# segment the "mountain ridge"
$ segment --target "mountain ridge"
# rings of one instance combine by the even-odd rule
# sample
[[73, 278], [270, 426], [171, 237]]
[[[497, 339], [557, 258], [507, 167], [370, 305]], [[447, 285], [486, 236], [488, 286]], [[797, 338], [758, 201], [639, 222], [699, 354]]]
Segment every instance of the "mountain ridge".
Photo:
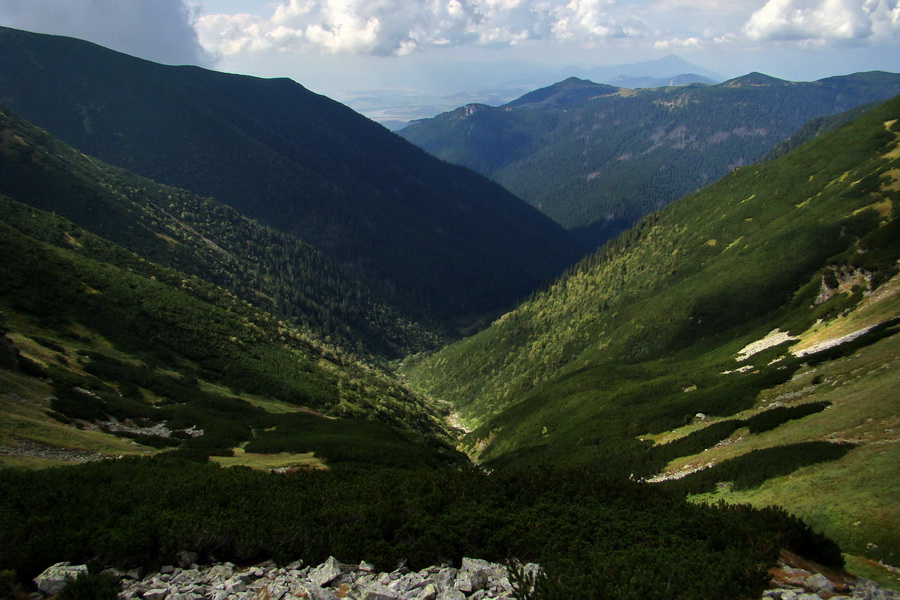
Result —
[[87, 154], [154, 180], [215, 198], [264, 223], [301, 238], [409, 310], [414, 307], [440, 319], [469, 321], [507, 306], [578, 258], [582, 250], [566, 232], [499, 186], [465, 170], [437, 160], [355, 112], [288, 79], [264, 79], [213, 72], [201, 68], [158, 65], [73, 39], [35, 34], [0, 28], [0, 97], [12, 110]]
[[595, 247], [651, 211], [717, 180], [738, 166], [750, 164], [813, 118], [849, 109], [856, 105], [889, 98], [900, 91], [900, 74], [869, 72], [808, 82], [788, 82], [755, 72], [721, 84], [617, 91], [580, 80], [581, 94], [571, 94], [566, 102], [563, 91], [575, 83], [570, 79], [532, 93], [560, 99], [559, 104], [522, 105], [518, 100], [499, 107], [484, 107], [474, 115], [454, 110], [429, 120], [417, 121], [398, 133], [441, 158], [475, 169], [499, 182]]
[[[531, 106], [545, 109], [552, 108], [554, 104], [565, 104], [573, 102], [587, 101], [600, 96], [614, 94], [620, 92], [621, 88], [605, 84], [599, 84], [588, 80], [571, 77], [562, 81], [526, 94], [517, 99], [505, 104], [500, 108], [513, 108], [527, 106]], [[555, 101], [548, 105], [549, 100]]]
[[760, 72], [755, 71], [745, 75], [730, 79], [720, 85], [730, 87], [755, 86], [778, 86], [782, 87], [790, 85], [792, 82], [765, 74]]

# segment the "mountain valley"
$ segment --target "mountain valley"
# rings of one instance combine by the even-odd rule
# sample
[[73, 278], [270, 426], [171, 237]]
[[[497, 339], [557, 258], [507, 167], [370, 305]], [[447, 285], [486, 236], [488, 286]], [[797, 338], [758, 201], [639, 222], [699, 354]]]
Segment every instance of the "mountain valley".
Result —
[[[452, 402], [471, 431], [462, 441], [470, 454], [490, 465], [562, 461], [588, 464], [646, 479], [660, 472], [684, 474], [749, 452], [794, 443], [843, 440], [862, 445], [835, 464], [865, 461], [869, 476], [880, 480], [872, 498], [831, 505], [826, 530], [858, 522], [853, 551], [866, 554], [870, 542], [887, 561], [896, 560], [896, 510], [888, 508], [897, 483], [891, 473], [896, 451], [897, 388], [897, 225], [892, 208], [896, 193], [896, 117], [900, 105], [896, 99], [770, 163], [741, 168], [718, 183], [645, 218], [545, 290], [495, 322], [492, 327], [423, 359], [407, 361], [406, 372], [414, 388]], [[774, 419], [776, 433], [746, 436], [745, 424], [731, 416]], [[686, 482], [728, 480], [710, 470], [679, 480], [686, 491], [710, 491]], [[824, 499], [808, 491], [806, 511], [818, 513]], [[827, 446], [797, 447], [792, 459], [808, 452], [810, 461]], [[886, 402], [844, 403], [872, 393]], [[788, 422], [803, 416], [802, 423], [820, 423], [811, 431]], [[760, 456], [752, 470], [777, 460]], [[824, 342], [848, 340], [833, 347]], [[738, 493], [724, 497], [753, 497]]]
[[[57, 562], [87, 563], [93, 576], [106, 567], [159, 569], [187, 551], [203, 562], [240, 565], [368, 561], [384, 572], [448, 569], [473, 556], [506, 565], [516, 598], [759, 599], [780, 559], [797, 555], [843, 577], [863, 576], [900, 591], [900, 480], [895, 476], [900, 446], [900, 220], [900, 75], [868, 72], [801, 85], [754, 73], [722, 84], [631, 91], [572, 78], [498, 108], [471, 106], [410, 127], [459, 154], [446, 155], [510, 186], [517, 171], [560, 201], [557, 223], [483, 176], [434, 158], [354, 112], [289, 80], [269, 80], [149, 63], [77, 40], [0, 28], [0, 538], [0, 598], [19, 598], [35, 575]], [[424, 585], [405, 590], [408, 600], [478, 599], [457, 587], [425, 599]], [[580, 170], [598, 168], [590, 154], [632, 153], [589, 180]], [[516, 561], [541, 563], [543, 573], [533, 582], [516, 569]], [[617, 150], [598, 150], [600, 140], [617, 141]], [[646, 160], [628, 175], [616, 167]]]

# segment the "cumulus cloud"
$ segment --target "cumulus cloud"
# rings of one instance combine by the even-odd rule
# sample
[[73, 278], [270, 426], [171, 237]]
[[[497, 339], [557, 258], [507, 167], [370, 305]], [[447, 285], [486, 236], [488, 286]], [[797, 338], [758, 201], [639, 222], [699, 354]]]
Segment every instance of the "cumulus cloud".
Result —
[[487, 45], [514, 45], [526, 40], [557, 39], [589, 44], [603, 38], [640, 35], [642, 23], [634, 18], [617, 19], [612, 10], [615, 0], [282, 0], [269, 18], [243, 14], [232, 15], [214, 14], [200, 17], [195, 25], [203, 45], [208, 51], [223, 55], [235, 54], [249, 50], [291, 50], [312, 48], [334, 53], [364, 53], [380, 55], [404, 55], [422, 47], [472, 44]]
[[612, 37], [639, 37], [643, 24], [634, 19], [618, 20], [611, 15], [610, 10], [615, 3], [611, 0], [572, 0], [566, 6], [556, 10], [557, 19], [553, 27], [554, 34], [561, 39], [573, 39], [589, 44], [595, 40]]
[[697, 37], [691, 37], [687, 38], [678, 38], [657, 40], [654, 44], [654, 48], [662, 50], [687, 49], [692, 48], [697, 48], [701, 46], [701, 40]]
[[886, 37], [896, 37], [900, 31], [900, 11], [897, 0], [768, 0], [765, 5], [751, 16], [744, 28], [745, 35], [754, 40], [795, 40], [825, 43], [835, 41], [860, 41]]
[[69, 36], [88, 40], [113, 49], [150, 60], [171, 64], [207, 64], [209, 60], [198, 39], [197, 32], [193, 29], [194, 13], [184, 0], [0, 0], [0, 24], [25, 30]]

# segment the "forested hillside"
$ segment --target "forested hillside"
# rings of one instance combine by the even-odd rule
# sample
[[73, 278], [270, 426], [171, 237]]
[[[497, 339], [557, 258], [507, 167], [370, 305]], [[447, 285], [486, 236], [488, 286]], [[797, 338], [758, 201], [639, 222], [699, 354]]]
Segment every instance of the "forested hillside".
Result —
[[503, 188], [470, 171], [439, 161], [359, 114], [288, 79], [264, 79], [213, 72], [194, 67], [163, 66], [134, 58], [78, 40], [1, 28], [0, 33], [0, 99], [15, 112], [87, 154], [140, 175], [205, 196], [211, 196], [246, 215], [307, 242], [407, 309], [464, 324], [508, 306], [579, 258], [581, 250], [565, 231]]
[[900, 74], [871, 72], [804, 83], [786, 81], [754, 73], [719, 84], [632, 90], [571, 78], [499, 107], [472, 105], [412, 124], [398, 133], [442, 159], [473, 168], [498, 182], [595, 246], [631, 225], [640, 217], [715, 181], [738, 166], [750, 164], [813, 118], [835, 113], [900, 93]]
[[895, 274], [896, 228], [893, 212], [896, 134], [892, 117], [900, 102], [894, 100], [851, 124], [824, 136], [771, 163], [741, 168], [719, 183], [647, 217], [543, 291], [496, 321], [491, 328], [442, 350], [415, 366], [416, 380], [434, 395], [454, 401], [468, 418], [484, 422], [483, 417], [522, 399], [543, 381], [590, 365], [664, 360], [711, 340], [733, 346], [782, 319], [796, 330], [810, 325], [819, 317], [836, 316], [844, 307], [841, 294], [810, 309], [831, 260], [850, 261], [873, 273], [872, 286], [882, 283]]
[[21, 202], [67, 217], [79, 225], [148, 259], [222, 286], [252, 305], [294, 324], [315, 337], [350, 352], [395, 357], [415, 349], [434, 348], [441, 338], [440, 331], [430, 330], [345, 273], [335, 262], [290, 234], [260, 224], [211, 199], [199, 197], [179, 189], [167, 187], [107, 165], [72, 148], [0, 107], [0, 192]]
[[[3, 398], [3, 446], [11, 436], [47, 433], [53, 417], [70, 426], [72, 439], [54, 439], [62, 447], [83, 446], [76, 431], [86, 423], [108, 420], [141, 421], [187, 432], [181, 438], [142, 433], [141, 442], [150, 444], [183, 445], [204, 455], [225, 453], [251, 438], [253, 427], [265, 427], [268, 404], [280, 402], [287, 414], [303, 409], [333, 416], [375, 421], [405, 429], [435, 440], [445, 435], [434, 406], [410, 393], [385, 374], [346, 359], [208, 282], [146, 261], [56, 216], [2, 197], [0, 306], [4, 337], [3, 387], [14, 395]], [[15, 408], [17, 399], [39, 407], [25, 428], [15, 426], [22, 415]], [[253, 404], [247, 398], [269, 401]]]
[[879, 104], [879, 102], [874, 102], [861, 105], [839, 113], [814, 118], [807, 122], [797, 131], [774, 146], [760, 158], [758, 162], [765, 162], [779, 157], [807, 142], [819, 136], [845, 124], [853, 120]]
[[[629, 397], [643, 414], [614, 417], [621, 424], [609, 434], [632, 436], [679, 425], [699, 411], [725, 415], [745, 407], [765, 378], [781, 379], [787, 373], [774, 367], [723, 378], [738, 349], [778, 326], [799, 335], [819, 319], [834, 318], [897, 273], [897, 226], [892, 207], [896, 197], [897, 147], [896, 119], [900, 100], [894, 100], [852, 124], [826, 135], [774, 162], [739, 169], [721, 182], [644, 219], [545, 290], [495, 322], [491, 328], [411, 365], [410, 378], [430, 394], [453, 401], [469, 422], [505, 430], [488, 455], [502, 454], [499, 439], [508, 438], [526, 421], [536, 426], [529, 414], [550, 411], [554, 422], [605, 420]], [[823, 285], [836, 289], [835, 273], [867, 272], [852, 295], [834, 294], [825, 301], [816, 301]], [[559, 436], [558, 442], [577, 455], [577, 437]], [[683, 388], [697, 386], [699, 393], [681, 394]], [[515, 407], [497, 417], [490, 416], [510, 407]]]

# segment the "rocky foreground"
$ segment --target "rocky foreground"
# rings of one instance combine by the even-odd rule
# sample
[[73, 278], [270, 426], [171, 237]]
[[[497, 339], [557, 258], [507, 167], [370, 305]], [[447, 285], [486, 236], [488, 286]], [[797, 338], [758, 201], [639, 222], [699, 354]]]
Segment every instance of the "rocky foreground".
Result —
[[[114, 574], [121, 578], [119, 600], [456, 600], [509, 599], [519, 597], [524, 590], [515, 588], [506, 566], [478, 559], [464, 558], [459, 569], [444, 565], [415, 571], [403, 566], [391, 572], [377, 573], [372, 565], [364, 562], [357, 565], [342, 564], [332, 557], [316, 567], [304, 566], [300, 560], [281, 567], [270, 561], [242, 569], [229, 562], [200, 567], [196, 564], [197, 556], [191, 553], [181, 553], [179, 566], [164, 566], [160, 571], [144, 576], [137, 570]], [[830, 572], [817, 572], [806, 564], [803, 569], [789, 556], [770, 571], [771, 583], [760, 600], [900, 600], [900, 593], [883, 588], [872, 582]], [[87, 571], [87, 566], [60, 563], [48, 569], [34, 580], [40, 592], [33, 595], [35, 600], [58, 593], [69, 579]], [[538, 565], [530, 563], [520, 568], [525, 577], [534, 577], [541, 571]]]
[[[464, 558], [459, 569], [447, 566], [431, 567], [417, 572], [403, 566], [391, 572], [376, 572], [373, 566], [363, 562], [357, 565], [342, 564], [332, 557], [317, 567], [304, 566], [300, 560], [279, 568], [273, 561], [242, 569], [229, 562], [200, 567], [188, 555], [179, 567], [169, 566], [142, 578], [140, 572], [116, 573], [122, 577], [119, 598], [124, 600], [295, 600], [481, 600], [485, 598], [508, 599], [515, 597], [508, 570], [505, 566], [478, 559]], [[74, 566], [61, 562], [41, 574], [35, 581], [42, 594], [51, 595], [60, 592], [67, 579], [87, 570], [83, 565]], [[540, 568], [535, 563], [522, 566], [523, 572], [535, 576]]]
[[770, 588], [763, 593], [762, 600], [900, 600], [900, 593], [884, 588], [873, 582], [860, 578], [853, 578], [818, 566], [783, 550], [782, 557], [777, 566], [769, 570], [771, 576]]

